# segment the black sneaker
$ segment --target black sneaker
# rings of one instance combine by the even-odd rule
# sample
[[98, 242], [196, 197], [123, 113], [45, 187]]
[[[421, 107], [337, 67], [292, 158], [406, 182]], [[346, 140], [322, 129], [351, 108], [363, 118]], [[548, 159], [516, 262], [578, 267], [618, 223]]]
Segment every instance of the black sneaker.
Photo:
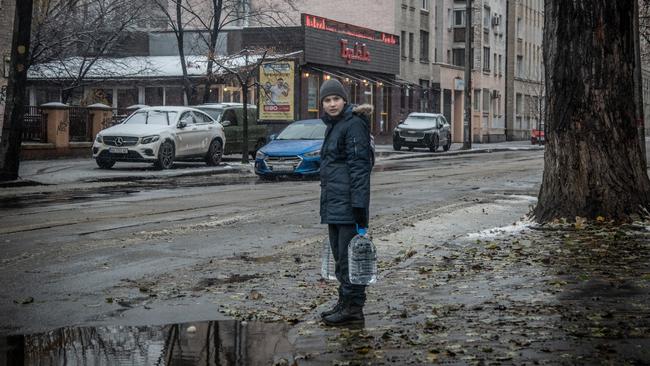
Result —
[[351, 305], [342, 305], [339, 310], [327, 316], [323, 317], [323, 321], [326, 325], [330, 326], [334, 326], [364, 323], [365, 320], [363, 312], [363, 307], [359, 306]]

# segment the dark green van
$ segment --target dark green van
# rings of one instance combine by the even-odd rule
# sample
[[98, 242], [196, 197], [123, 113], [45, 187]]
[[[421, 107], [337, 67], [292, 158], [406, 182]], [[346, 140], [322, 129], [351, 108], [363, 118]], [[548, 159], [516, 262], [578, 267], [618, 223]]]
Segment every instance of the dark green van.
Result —
[[[226, 141], [224, 154], [229, 154], [242, 153], [243, 147], [243, 104], [239, 103], [217, 103], [213, 104], [203, 104], [194, 107], [206, 113], [223, 125]], [[257, 150], [266, 144], [268, 133], [266, 125], [257, 124], [257, 109], [255, 105], [248, 105], [248, 150], [254, 159]]]

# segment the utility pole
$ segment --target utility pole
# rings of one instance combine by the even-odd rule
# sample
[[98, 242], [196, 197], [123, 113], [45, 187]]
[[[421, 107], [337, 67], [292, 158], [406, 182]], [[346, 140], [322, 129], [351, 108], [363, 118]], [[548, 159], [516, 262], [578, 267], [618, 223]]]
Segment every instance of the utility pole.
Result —
[[464, 101], [465, 107], [464, 126], [463, 149], [471, 149], [472, 140], [471, 105], [471, 93], [472, 89], [471, 80], [471, 72], [473, 61], [471, 58], [472, 54], [471, 52], [472, 24], [472, 9], [471, 0], [466, 0], [465, 33], [465, 75], [464, 90], [465, 96]]
[[0, 181], [10, 181], [18, 178], [19, 164], [19, 158], [21, 146], [22, 119], [24, 114], [25, 94], [31, 31], [33, 0], [15, 0], [15, 6], [13, 36], [11, 50], [11, 58], [3, 127], [0, 139]]

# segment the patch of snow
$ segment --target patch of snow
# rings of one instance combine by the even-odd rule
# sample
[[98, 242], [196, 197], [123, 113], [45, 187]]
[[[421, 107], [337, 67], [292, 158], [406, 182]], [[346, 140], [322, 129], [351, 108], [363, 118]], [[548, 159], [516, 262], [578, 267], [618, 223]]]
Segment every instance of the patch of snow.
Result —
[[492, 228], [480, 231], [481, 232], [467, 234], [467, 237], [471, 239], [490, 239], [502, 236], [517, 234], [530, 228], [533, 224], [533, 222], [529, 220], [523, 220], [508, 226]]
[[[85, 78], [92, 79], [132, 78], [179, 77], [183, 75], [179, 56], [136, 56], [134, 57], [112, 58], [107, 57], [94, 60], [93, 66], [88, 67], [89, 62], [93, 61], [93, 58], [73, 57], [42, 64], [33, 65], [28, 71], [28, 79], [74, 79], [83, 71], [88, 68]], [[252, 54], [247, 57], [237, 54], [238, 55], [223, 56], [216, 59], [213, 67], [214, 73], [218, 75], [226, 73], [226, 68], [233, 69], [256, 63], [260, 58], [260, 54]], [[185, 64], [189, 76], [200, 76], [206, 73], [208, 57], [201, 55], [185, 56]], [[296, 57], [300, 52], [279, 55], [267, 55], [268, 60]]]
[[[523, 195], [510, 195], [506, 197], [508, 198], [508, 200], [514, 200], [525, 201], [531, 203], [536, 203], [538, 200], [538, 198], [533, 196]], [[507, 200], [500, 199], [501, 200], [497, 200], [494, 202], [507, 202]]]

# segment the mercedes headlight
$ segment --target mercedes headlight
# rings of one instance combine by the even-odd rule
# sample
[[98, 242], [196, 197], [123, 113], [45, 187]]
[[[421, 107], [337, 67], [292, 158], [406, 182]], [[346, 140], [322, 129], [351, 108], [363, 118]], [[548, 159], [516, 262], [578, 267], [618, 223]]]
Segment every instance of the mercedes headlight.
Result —
[[261, 151], [258, 150], [256, 154], [256, 159], [260, 159], [263, 160], [266, 158], [266, 154]]
[[312, 158], [320, 156], [320, 149], [313, 151], [304, 154], [305, 157]]
[[98, 134], [96, 137], [95, 141], [99, 143], [103, 143], [103, 139], [101, 135]]
[[159, 135], [152, 135], [150, 136], [146, 136], [142, 138], [141, 139], [141, 144], [149, 144], [155, 142], [159, 140]]

